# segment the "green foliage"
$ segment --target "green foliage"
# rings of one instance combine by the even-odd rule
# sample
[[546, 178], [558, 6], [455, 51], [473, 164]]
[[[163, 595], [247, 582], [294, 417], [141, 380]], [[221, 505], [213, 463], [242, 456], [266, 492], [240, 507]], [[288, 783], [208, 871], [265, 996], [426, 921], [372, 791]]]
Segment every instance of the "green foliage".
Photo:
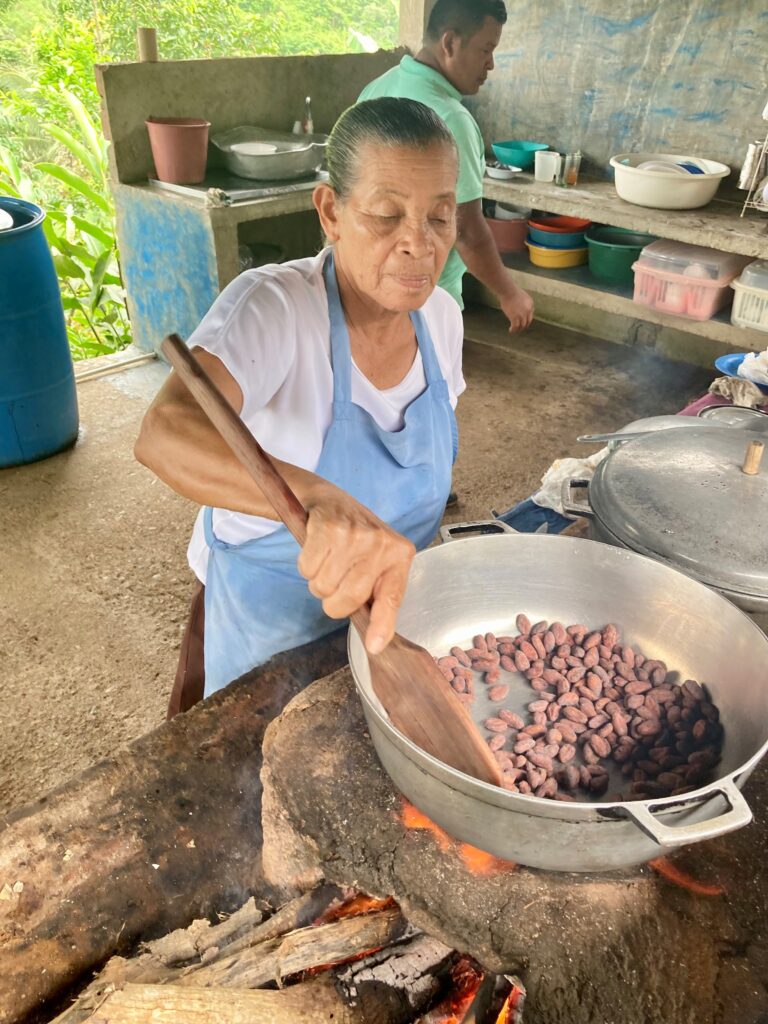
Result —
[[360, 51], [396, 45], [399, 0], [215, 0], [26, 0], [0, 0], [0, 191], [36, 202], [46, 210], [45, 230], [54, 255], [62, 293], [71, 347], [75, 359], [117, 350], [130, 343], [130, 330], [120, 276], [112, 197], [108, 185], [107, 152], [99, 121], [99, 100], [92, 66], [99, 63], [136, 59], [136, 26], [151, 25], [157, 27], [162, 57], [169, 59]]

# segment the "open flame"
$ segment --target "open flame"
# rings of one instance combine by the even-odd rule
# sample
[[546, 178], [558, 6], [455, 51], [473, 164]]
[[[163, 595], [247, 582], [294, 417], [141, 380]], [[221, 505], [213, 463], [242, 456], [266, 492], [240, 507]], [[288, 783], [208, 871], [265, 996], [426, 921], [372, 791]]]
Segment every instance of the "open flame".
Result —
[[523, 1016], [523, 1009], [526, 995], [526, 991], [517, 978], [506, 977], [512, 986], [502, 1006], [496, 1019], [495, 1024], [522, 1024]]
[[493, 855], [465, 843], [460, 843], [451, 838], [447, 833], [408, 801], [403, 800], [401, 819], [406, 828], [429, 831], [435, 839], [440, 850], [446, 851], [454, 847], [462, 862], [469, 872], [477, 876], [490, 876], [513, 871], [519, 866], [515, 863], [498, 858]]
[[664, 856], [648, 862], [649, 867], [665, 879], [696, 895], [714, 897], [724, 895], [726, 891], [725, 885], [717, 883], [707, 883], [701, 882], [679, 868]]
[[346, 918], [384, 910], [395, 905], [395, 900], [391, 897], [383, 899], [378, 899], [361, 892], [356, 892], [340, 904], [333, 904], [317, 919], [316, 924], [326, 924]]
[[453, 967], [451, 973], [452, 986], [448, 995], [436, 1006], [426, 1014], [419, 1018], [417, 1024], [463, 1024], [485, 975], [469, 957], [461, 957]]

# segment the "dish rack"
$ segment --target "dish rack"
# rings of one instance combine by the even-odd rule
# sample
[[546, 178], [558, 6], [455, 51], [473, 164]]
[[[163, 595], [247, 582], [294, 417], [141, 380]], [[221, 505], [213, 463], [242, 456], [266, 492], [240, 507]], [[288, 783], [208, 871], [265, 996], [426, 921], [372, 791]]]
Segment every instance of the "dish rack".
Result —
[[[764, 213], [768, 213], [768, 200], [762, 198], [762, 192], [768, 189], [768, 176], [760, 178], [758, 170], [755, 174], [743, 205], [740, 216], [743, 217], [748, 209], [755, 209]], [[766, 153], [768, 153], [768, 134], [766, 134], [757, 163], [758, 168], [764, 166], [765, 162]], [[768, 111], [768, 104], [765, 109]]]

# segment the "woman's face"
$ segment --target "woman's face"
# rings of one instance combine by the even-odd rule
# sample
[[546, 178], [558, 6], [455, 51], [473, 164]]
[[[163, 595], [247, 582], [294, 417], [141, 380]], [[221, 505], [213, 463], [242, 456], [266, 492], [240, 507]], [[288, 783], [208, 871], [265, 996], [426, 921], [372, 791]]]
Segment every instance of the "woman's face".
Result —
[[361, 147], [357, 156], [357, 181], [345, 200], [338, 198], [329, 185], [318, 186], [314, 199], [326, 236], [334, 245], [336, 263], [345, 280], [358, 294], [387, 311], [411, 311], [422, 306], [436, 285], [456, 237], [456, 201], [457, 159], [453, 148], [440, 142], [423, 149], [369, 143]]

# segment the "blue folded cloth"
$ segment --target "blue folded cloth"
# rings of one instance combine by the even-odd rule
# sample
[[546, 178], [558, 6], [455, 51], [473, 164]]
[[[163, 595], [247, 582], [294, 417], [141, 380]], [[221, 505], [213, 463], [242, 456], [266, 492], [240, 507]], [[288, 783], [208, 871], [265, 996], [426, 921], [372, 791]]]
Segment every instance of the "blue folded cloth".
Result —
[[556, 534], [573, 524], [573, 520], [566, 517], [549, 508], [542, 507], [529, 498], [517, 504], [506, 511], [497, 515], [496, 518], [518, 531], [525, 533], [534, 533], [545, 524], [547, 525], [546, 533]]

